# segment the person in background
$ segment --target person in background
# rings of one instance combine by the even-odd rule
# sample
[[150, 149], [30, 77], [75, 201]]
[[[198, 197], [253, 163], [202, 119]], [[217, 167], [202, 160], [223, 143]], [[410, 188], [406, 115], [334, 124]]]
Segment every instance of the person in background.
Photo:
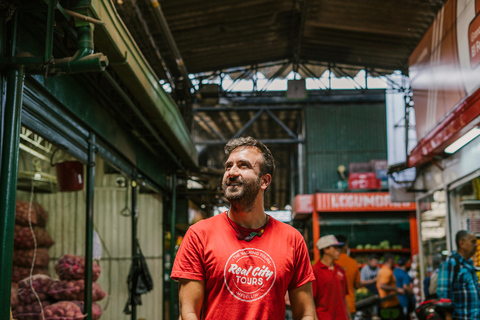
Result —
[[[377, 276], [379, 268], [378, 265], [378, 258], [376, 254], [371, 254], [368, 258], [368, 262], [362, 268], [360, 272], [360, 277], [362, 285], [366, 287], [372, 295], [378, 295], [378, 291], [376, 287]], [[378, 313], [378, 309], [379, 309], [378, 305], [372, 305], [372, 320], [379, 320]]]
[[338, 241], [334, 235], [327, 235], [320, 238], [317, 242], [316, 246], [320, 251], [321, 259], [314, 264], [313, 269], [315, 279], [312, 284], [313, 294], [316, 308], [316, 312], [318, 319], [325, 320], [351, 320], [351, 316], [348, 310], [346, 298], [348, 291], [347, 281], [345, 271], [338, 265], [334, 262], [339, 258], [341, 247], [345, 244]]
[[376, 285], [378, 290], [380, 299], [382, 300], [380, 304], [380, 312], [379, 312], [381, 319], [389, 320], [394, 319], [404, 319], [403, 312], [397, 294], [404, 294], [404, 289], [396, 287], [396, 280], [393, 272], [394, 264], [394, 256], [388, 252], [383, 258], [384, 262], [377, 275], [377, 281]]
[[476, 254], [477, 244], [475, 235], [465, 230], [461, 230], [456, 233], [455, 240], [458, 251], [453, 251], [451, 255], [440, 265], [437, 282], [437, 295], [439, 299], [444, 298], [452, 300], [454, 308], [452, 316], [454, 320], [480, 320], [480, 284], [471, 257]]
[[408, 258], [402, 258], [397, 261], [398, 266], [393, 271], [396, 281], [396, 287], [404, 289], [404, 294], [398, 294], [398, 298], [404, 314], [406, 317], [406, 319], [409, 319], [409, 311], [410, 300], [412, 299], [413, 291], [413, 286], [412, 281], [410, 277], [407, 272], [407, 266], [411, 260]]
[[293, 227], [268, 216], [264, 210], [264, 193], [272, 181], [275, 167], [273, 156], [266, 145], [251, 137], [229, 140], [225, 148], [226, 161], [222, 185], [226, 199], [230, 202], [229, 210], [213, 217], [198, 222], [189, 228], [181, 244], [172, 269], [171, 278], [179, 282], [179, 301], [180, 315], [183, 320], [214, 319], [228, 320], [261, 319], [285, 320], [285, 295], [288, 291], [294, 320], [313, 320], [315, 316], [315, 306], [313, 301], [311, 281], [315, 280], [304, 237]]
[[368, 257], [368, 262], [362, 268], [360, 272], [360, 276], [361, 282], [372, 294], [379, 294], [376, 286], [377, 276], [379, 270], [378, 263], [378, 259], [377, 255], [373, 254]]
[[348, 250], [348, 240], [346, 236], [340, 234], [335, 236], [338, 241], [345, 244], [339, 248], [341, 248], [339, 257], [336, 262], [339, 266], [343, 267], [346, 275], [348, 289], [347, 298], [348, 308], [352, 318], [353, 318], [356, 312], [355, 301], [355, 290], [363, 286], [360, 280], [360, 272], [358, 264], [356, 260], [352, 258], [347, 254]]

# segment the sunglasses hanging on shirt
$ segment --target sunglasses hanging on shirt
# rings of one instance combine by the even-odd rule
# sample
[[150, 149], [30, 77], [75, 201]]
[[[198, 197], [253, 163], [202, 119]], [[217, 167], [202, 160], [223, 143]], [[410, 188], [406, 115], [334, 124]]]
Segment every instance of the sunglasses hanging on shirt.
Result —
[[227, 218], [230, 224], [235, 231], [236, 233], [236, 238], [241, 241], [243, 240], [247, 242], [249, 242], [254, 239], [255, 236], [260, 237], [262, 236], [265, 231], [266, 226], [268, 222], [268, 214], [266, 220], [266, 221], [264, 225], [260, 231], [256, 232], [252, 232], [248, 235], [247, 236], [242, 234], [239, 230], [237, 230], [230, 220], [227, 213]]

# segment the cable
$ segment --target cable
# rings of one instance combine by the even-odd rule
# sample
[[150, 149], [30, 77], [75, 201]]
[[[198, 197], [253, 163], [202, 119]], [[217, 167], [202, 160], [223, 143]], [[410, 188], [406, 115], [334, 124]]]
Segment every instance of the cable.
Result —
[[30, 199], [29, 203], [28, 216], [29, 227], [33, 238], [34, 244], [34, 249], [31, 268], [30, 269], [29, 280], [30, 288], [33, 292], [39, 304], [41, 312], [42, 318], [43, 319], [45, 319], [45, 317], [42, 303], [36, 291], [33, 286], [33, 282], [32, 278], [33, 276], [33, 272], [35, 264], [37, 252], [37, 242], [36, 238], [32, 224], [31, 217], [31, 213], [33, 201], [34, 191], [34, 179], [32, 175], [32, 181]]

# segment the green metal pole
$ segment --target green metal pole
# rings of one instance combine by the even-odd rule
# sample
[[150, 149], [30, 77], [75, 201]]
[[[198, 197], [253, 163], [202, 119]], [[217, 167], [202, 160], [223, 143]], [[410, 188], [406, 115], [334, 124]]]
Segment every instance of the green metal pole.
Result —
[[[137, 226], [138, 216], [137, 193], [137, 182], [135, 176], [131, 183], [132, 188], [131, 193], [132, 191], [132, 197], [131, 201], [132, 205], [132, 264], [134, 260], [137, 253]], [[136, 306], [133, 302], [135, 295], [136, 288], [132, 288], [131, 296], [132, 300], [132, 306], [131, 320], [137, 320], [137, 310]]]
[[95, 155], [96, 149], [95, 134], [90, 131], [88, 143], [88, 161], [87, 168], [86, 191], [86, 229], [85, 234], [86, 238], [85, 257], [85, 276], [84, 283], [85, 287], [84, 304], [84, 311], [87, 315], [86, 320], [92, 320], [92, 292], [93, 270], [93, 241], [94, 207], [94, 194], [95, 172]]
[[12, 69], [8, 71], [6, 101], [4, 113], [4, 121], [1, 165], [0, 188], [0, 239], [1, 243], [0, 258], [0, 319], [10, 319], [10, 303], [14, 229], [18, 163], [20, 137], [21, 117], [22, 101], [24, 81], [24, 68], [21, 66], [16, 69]]
[[[175, 257], [175, 248], [176, 244], [175, 235], [176, 213], [176, 190], [177, 178], [176, 174], [173, 174], [172, 179], [172, 201], [171, 222], [170, 220], [171, 228], [170, 253], [170, 271], [172, 270]], [[170, 280], [170, 320], [176, 320], [175, 313], [175, 289], [176, 281]]]

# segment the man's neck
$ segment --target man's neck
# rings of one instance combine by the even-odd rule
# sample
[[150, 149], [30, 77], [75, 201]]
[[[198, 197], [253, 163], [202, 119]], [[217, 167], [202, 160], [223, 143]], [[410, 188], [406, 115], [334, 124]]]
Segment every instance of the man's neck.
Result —
[[458, 254], [462, 256], [464, 259], [468, 261], [468, 260], [472, 257], [468, 255], [465, 251], [461, 250], [457, 250]]
[[267, 220], [267, 216], [263, 209], [263, 207], [256, 210], [252, 210], [248, 212], [244, 212], [235, 208], [233, 205], [227, 213], [229, 218], [237, 224], [243, 227], [253, 229], [257, 229], [262, 228], [265, 224]]
[[320, 261], [329, 268], [334, 266], [334, 260], [331, 256], [324, 254], [321, 259]]

